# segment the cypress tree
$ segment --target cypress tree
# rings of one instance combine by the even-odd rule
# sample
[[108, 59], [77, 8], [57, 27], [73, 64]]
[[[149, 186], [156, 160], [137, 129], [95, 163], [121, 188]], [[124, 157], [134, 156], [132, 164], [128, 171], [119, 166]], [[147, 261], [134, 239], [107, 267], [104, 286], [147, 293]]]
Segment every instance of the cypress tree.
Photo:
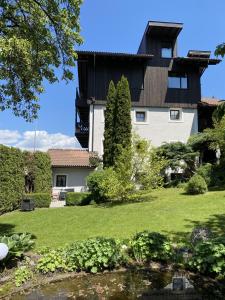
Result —
[[105, 122], [104, 139], [104, 143], [103, 141], [104, 147], [103, 162], [104, 168], [107, 167], [113, 166], [113, 160], [114, 162], [113, 155], [113, 149], [114, 129], [115, 114], [116, 98], [116, 89], [113, 81], [110, 81], [107, 98], [107, 103], [105, 113]]
[[131, 98], [129, 84], [128, 80], [123, 75], [117, 85], [116, 96], [115, 118], [114, 127], [114, 141], [113, 145], [114, 159], [114, 164], [120, 154], [121, 150], [120, 152], [121, 147], [123, 148], [127, 148], [131, 147], [131, 140], [132, 136], [131, 132], [132, 128], [131, 121]]

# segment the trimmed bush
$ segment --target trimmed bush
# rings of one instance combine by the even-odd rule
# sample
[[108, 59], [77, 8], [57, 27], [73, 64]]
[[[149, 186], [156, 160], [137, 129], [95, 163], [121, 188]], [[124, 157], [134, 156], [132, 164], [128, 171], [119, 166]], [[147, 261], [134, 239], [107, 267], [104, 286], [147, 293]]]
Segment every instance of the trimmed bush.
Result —
[[29, 193], [31, 194], [26, 194], [25, 199], [30, 199], [34, 200], [35, 206], [35, 207], [40, 208], [49, 207], [51, 202], [51, 194], [49, 193]]
[[105, 169], [93, 172], [87, 177], [87, 185], [92, 195], [93, 200], [97, 203], [101, 203], [113, 201], [118, 200], [120, 200], [121, 196], [121, 185], [117, 176], [116, 172], [111, 168], [106, 168], [108, 169]]
[[82, 206], [90, 204], [91, 198], [90, 193], [86, 192], [69, 192], [67, 193], [66, 194], [66, 205], [69, 206]]
[[151, 201], [153, 197], [152, 196], [151, 192], [149, 191], [139, 190], [134, 193], [130, 194], [127, 199], [127, 202], [140, 202]]
[[201, 176], [197, 174], [195, 174], [188, 182], [185, 188], [186, 193], [189, 194], [193, 195], [196, 194], [202, 194], [206, 193], [208, 189], [207, 186], [205, 179]]
[[212, 164], [208, 163], [204, 165], [203, 165], [198, 168], [196, 173], [204, 178], [207, 185], [207, 186], [211, 186], [212, 184], [212, 178], [211, 180], [212, 176], [213, 168]]
[[51, 193], [52, 181], [51, 161], [48, 153], [40, 152], [39, 151], [34, 153], [34, 162], [33, 160], [34, 166], [34, 192], [37, 193]]
[[0, 146], [0, 215], [6, 212], [11, 211], [18, 208], [24, 192], [24, 186], [25, 182], [24, 175], [24, 169], [23, 156], [22, 152], [18, 149], [1, 145]]
[[171, 243], [167, 238], [167, 237], [159, 233], [155, 232], [143, 231], [144, 232], [137, 233], [131, 241], [131, 253], [134, 258], [139, 262], [147, 262], [151, 260], [155, 260], [164, 261], [168, 260], [172, 255], [172, 248]]

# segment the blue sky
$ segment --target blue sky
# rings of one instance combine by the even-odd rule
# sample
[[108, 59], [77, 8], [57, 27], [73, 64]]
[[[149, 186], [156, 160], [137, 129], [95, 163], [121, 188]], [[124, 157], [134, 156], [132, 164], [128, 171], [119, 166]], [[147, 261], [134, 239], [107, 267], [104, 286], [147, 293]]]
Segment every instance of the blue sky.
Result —
[[[177, 0], [163, 1], [141, 0], [137, 1], [131, 0], [86, 0], [82, 6], [80, 21], [82, 29], [81, 35], [84, 37], [84, 44], [79, 48], [85, 50], [95, 50], [125, 52], [135, 53], [137, 49], [148, 20], [174, 21], [184, 23], [184, 27], [179, 37], [178, 50], [180, 56], [186, 56], [189, 49], [204, 50], [210, 50], [214, 52], [216, 46], [225, 40], [225, 0], [212, 1], [206, 0], [193, 0], [185, 1]], [[78, 85], [77, 80], [77, 76], [75, 76], [75, 80], [66, 85], [63, 81], [53, 85], [45, 84], [45, 93], [41, 95], [41, 109], [39, 112], [39, 119], [33, 123], [27, 123], [21, 118], [14, 117], [10, 111], [0, 112], [0, 143], [15, 145], [24, 148], [32, 148], [33, 142], [33, 138], [32, 131], [36, 130], [40, 131], [37, 138], [40, 144], [40, 148], [55, 147], [73, 147], [77, 146], [73, 137], [74, 133], [74, 116], [75, 108], [74, 104], [75, 94], [75, 90]], [[223, 61], [220, 65], [210, 67], [205, 73], [202, 78], [202, 96], [214, 96], [223, 99], [225, 98], [225, 65]], [[77, 69], [73, 71], [77, 75]]]

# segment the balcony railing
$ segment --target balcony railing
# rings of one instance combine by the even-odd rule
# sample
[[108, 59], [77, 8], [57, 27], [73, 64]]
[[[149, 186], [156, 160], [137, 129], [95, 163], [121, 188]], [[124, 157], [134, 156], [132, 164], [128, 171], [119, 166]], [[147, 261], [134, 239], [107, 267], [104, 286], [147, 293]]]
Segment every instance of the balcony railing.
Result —
[[84, 122], [80, 121], [81, 122], [77, 122], [76, 125], [76, 133], [88, 133], [89, 131], [89, 124], [88, 122]]

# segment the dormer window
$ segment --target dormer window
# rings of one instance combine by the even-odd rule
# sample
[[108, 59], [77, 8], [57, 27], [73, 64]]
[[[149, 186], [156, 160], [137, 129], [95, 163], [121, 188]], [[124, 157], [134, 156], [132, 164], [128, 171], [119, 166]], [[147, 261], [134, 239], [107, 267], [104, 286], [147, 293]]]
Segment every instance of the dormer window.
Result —
[[168, 88], [185, 89], [189, 88], [188, 87], [188, 79], [186, 74], [169, 73], [168, 80]]
[[173, 56], [173, 46], [171, 42], [165, 42], [162, 44], [161, 53], [161, 57], [164, 58], [172, 58]]

